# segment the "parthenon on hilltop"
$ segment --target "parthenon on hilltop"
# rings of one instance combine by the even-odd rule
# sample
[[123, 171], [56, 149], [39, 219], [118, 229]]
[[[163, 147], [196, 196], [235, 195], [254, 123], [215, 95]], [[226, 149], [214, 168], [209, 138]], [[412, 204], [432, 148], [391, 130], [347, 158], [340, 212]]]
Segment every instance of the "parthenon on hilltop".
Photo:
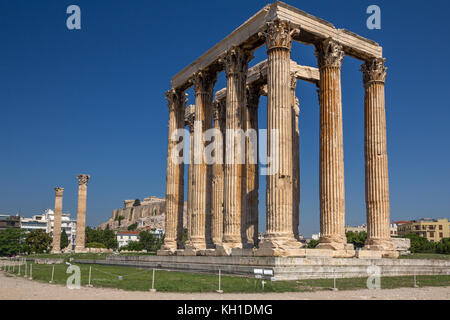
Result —
[[[171, 88], [166, 94], [169, 107], [169, 120], [166, 192], [165, 243], [157, 255], [206, 256], [283, 256], [307, 257], [311, 255], [342, 258], [350, 257], [395, 258], [399, 255], [393, 247], [389, 230], [389, 193], [384, 89], [386, 73], [381, 45], [346, 30], [335, 28], [332, 24], [281, 2], [276, 2], [264, 7], [228, 36], [171, 79]], [[347, 244], [345, 233], [345, 206], [341, 85], [341, 64], [346, 54], [362, 61], [362, 89], [365, 93], [364, 110], [365, 193], [368, 237], [364, 249], [355, 251], [352, 245]], [[304, 249], [298, 238], [300, 191], [299, 146], [299, 104], [295, 94], [296, 83], [300, 80], [317, 84], [320, 109], [320, 148], [319, 157], [320, 239], [317, 249]], [[254, 144], [246, 134], [243, 150], [229, 132], [258, 130], [258, 104], [261, 95], [267, 95], [267, 159], [273, 159], [280, 155], [275, 171], [266, 175], [266, 229], [263, 240], [258, 244], [258, 195], [259, 165], [250, 160]], [[173, 161], [177, 146], [184, 138], [190, 141], [188, 172], [187, 213], [188, 238], [184, 246], [181, 241], [184, 195], [184, 168], [186, 163]], [[292, 41], [314, 46], [319, 68], [298, 65], [291, 60]], [[254, 50], [264, 45], [267, 51], [267, 59], [248, 69]], [[226, 160], [209, 163], [204, 155], [210, 145], [217, 146], [222, 140], [227, 142], [227, 148], [215, 149], [214, 157]], [[223, 71], [226, 75], [227, 87], [220, 90], [214, 88], [218, 74]], [[192, 87], [195, 91], [195, 105], [186, 106], [186, 90]], [[173, 133], [189, 126], [189, 137], [181, 137]], [[215, 129], [221, 134], [209, 139], [204, 137], [209, 129]], [[237, 161], [243, 151], [245, 162]]]

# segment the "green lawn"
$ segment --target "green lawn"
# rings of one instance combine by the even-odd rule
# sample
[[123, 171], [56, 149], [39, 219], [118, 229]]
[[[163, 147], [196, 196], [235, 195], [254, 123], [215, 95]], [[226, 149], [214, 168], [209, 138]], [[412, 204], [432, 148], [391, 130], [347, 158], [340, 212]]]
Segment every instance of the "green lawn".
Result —
[[110, 253], [68, 253], [64, 254], [34, 254], [26, 256], [23, 256], [28, 260], [38, 258], [44, 258], [55, 259], [62, 258], [66, 261], [68, 261], [72, 258], [73, 259], [88, 259], [105, 260], [107, 256], [112, 254]]
[[400, 256], [399, 259], [435, 259], [446, 260], [450, 260], [450, 255], [448, 254], [428, 253], [415, 253], [408, 255], [404, 256]]
[[[152, 269], [143, 269], [126, 267], [79, 264], [81, 272], [81, 285], [87, 285], [88, 281], [89, 267], [92, 267], [92, 284], [96, 287], [107, 287], [135, 291], [147, 291], [151, 288], [152, 278]], [[325, 290], [330, 290], [333, 286], [333, 279], [322, 279], [291, 281], [281, 281], [267, 282], [263, 291], [260, 279], [231, 276], [222, 276], [222, 290], [229, 293], [234, 292], [247, 293], [270, 292], [291, 292]], [[218, 289], [218, 275], [197, 274], [156, 270], [155, 287], [158, 291], [173, 292], [212, 292]], [[401, 277], [382, 277], [381, 282], [381, 288], [413, 287], [414, 283], [412, 276], [403, 276]], [[441, 276], [417, 276], [417, 283], [419, 287], [432, 286], [450, 286], [450, 274]], [[351, 278], [347, 279], [337, 279], [336, 283], [339, 290], [350, 290], [367, 288], [366, 283], [367, 278]], [[51, 278], [52, 265], [39, 265], [33, 264], [33, 279], [38, 281], [49, 282]], [[66, 272], [68, 265], [55, 265], [55, 284], [65, 284], [68, 276]], [[23, 276], [25, 270], [21, 267], [21, 275]], [[17, 266], [14, 273], [18, 272]], [[121, 275], [123, 280], [118, 280]]]

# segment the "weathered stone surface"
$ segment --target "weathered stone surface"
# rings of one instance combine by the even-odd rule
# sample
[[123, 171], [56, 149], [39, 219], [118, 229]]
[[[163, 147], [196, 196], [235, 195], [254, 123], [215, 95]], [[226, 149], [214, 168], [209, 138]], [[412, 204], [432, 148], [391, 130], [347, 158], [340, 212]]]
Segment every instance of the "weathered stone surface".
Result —
[[53, 246], [52, 253], [57, 254], [61, 253], [60, 240], [61, 242], [61, 229], [62, 211], [62, 207], [64, 188], [61, 188], [57, 187], [53, 190], [55, 190], [55, 208], [54, 212], [53, 235]]
[[77, 175], [79, 188], [78, 189], [78, 201], [77, 216], [77, 220], [76, 241], [75, 252], [84, 252], [85, 248], [85, 235], [86, 213], [87, 187], [88, 182], [90, 178], [90, 175], [84, 174]]
[[392, 238], [392, 243], [396, 251], [398, 251], [400, 255], [405, 255], [410, 254], [410, 250], [411, 244], [410, 239], [406, 238]]
[[363, 259], [380, 259], [382, 258], [382, 254], [381, 251], [365, 250], [357, 250], [356, 253], [356, 258]]

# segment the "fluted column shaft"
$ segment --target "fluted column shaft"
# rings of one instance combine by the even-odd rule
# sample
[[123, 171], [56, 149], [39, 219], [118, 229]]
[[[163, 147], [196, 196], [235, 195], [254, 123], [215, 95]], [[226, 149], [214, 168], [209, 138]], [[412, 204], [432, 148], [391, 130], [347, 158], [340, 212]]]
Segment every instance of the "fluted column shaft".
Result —
[[388, 164], [387, 151], [385, 104], [385, 93], [384, 88], [385, 84], [386, 70], [384, 63], [385, 59], [373, 59], [362, 65], [363, 79], [365, 90], [365, 137], [364, 141], [365, 159], [365, 189], [367, 224], [367, 234], [366, 249], [383, 250], [391, 251], [394, 250], [390, 236], [390, 215], [389, 192]]
[[299, 240], [299, 216], [300, 194], [300, 166], [299, 143], [299, 103], [295, 93], [297, 82], [295, 75], [291, 75], [291, 84], [292, 106], [292, 124], [293, 158], [293, 233], [295, 238]]
[[182, 235], [184, 196], [184, 163], [178, 163], [177, 159], [181, 154], [176, 155], [174, 151], [178, 142], [173, 135], [176, 130], [184, 130], [185, 119], [184, 118], [186, 97], [184, 92], [172, 89], [166, 93], [166, 99], [168, 100], [169, 114], [168, 143], [167, 164], [166, 187], [166, 203], [165, 226], [165, 234], [163, 250], [176, 251], [177, 245], [181, 245]]
[[342, 105], [341, 98], [341, 77], [340, 72], [344, 53], [341, 46], [331, 39], [327, 39], [316, 46], [316, 54], [319, 62], [320, 78], [319, 98], [320, 108], [320, 150], [319, 154], [320, 162], [319, 166], [320, 184], [320, 232], [319, 247], [340, 250], [344, 249], [346, 244], [345, 227], [345, 202], [343, 140]]
[[[248, 135], [246, 138], [246, 182], [246, 223], [245, 228], [247, 241], [250, 246], [257, 246], [258, 242], [258, 195], [259, 183], [258, 152], [257, 141], [252, 141]], [[247, 87], [247, 97], [245, 127], [245, 131], [254, 130], [258, 135], [258, 108], [260, 96], [261, 84], [255, 84]]]
[[56, 254], [61, 252], [61, 246], [60, 248], [61, 238], [61, 226], [62, 214], [63, 198], [64, 188], [58, 188], [58, 187], [54, 189], [55, 191], [55, 205], [54, 212], [53, 235], [53, 248], [52, 252]]
[[251, 57], [250, 53], [238, 47], [234, 47], [228, 51], [225, 57], [225, 65], [227, 81], [226, 108], [226, 154], [225, 169], [224, 216], [224, 222], [223, 246], [230, 249], [242, 247], [242, 237], [246, 237], [245, 231], [240, 229], [245, 222], [245, 203], [244, 199], [245, 189], [245, 165], [241, 159], [245, 154], [245, 148], [239, 139], [239, 136], [235, 138], [235, 133], [239, 130], [244, 130], [246, 90], [246, 79], [248, 67], [248, 62]]
[[214, 138], [215, 148], [215, 152], [221, 152], [222, 156], [216, 155], [216, 159], [221, 158], [221, 161], [214, 162], [212, 166], [212, 200], [211, 207], [212, 221], [211, 236], [214, 245], [219, 245], [222, 243], [223, 231], [223, 220], [224, 198], [224, 160], [225, 150], [223, 140], [225, 129], [225, 101], [216, 101], [214, 104], [214, 128], [221, 133], [222, 138], [221, 140]]
[[91, 179], [89, 175], [82, 174], [77, 176], [79, 185], [78, 192], [78, 196], [77, 219], [76, 242], [75, 252], [80, 252], [84, 251], [85, 247], [85, 236], [86, 214], [87, 187], [88, 180]]
[[214, 85], [218, 74], [205, 71], [200, 71], [193, 78], [195, 94], [194, 156], [193, 176], [192, 199], [193, 206], [191, 218], [191, 240], [190, 245], [192, 249], [197, 250], [205, 249], [212, 245], [211, 234], [211, 166], [207, 164], [203, 156], [206, 143], [203, 137], [206, 131], [211, 128], [212, 118], [212, 98]]
[[192, 200], [193, 176], [194, 154], [194, 132], [195, 110], [195, 106], [190, 106], [189, 113], [186, 120], [186, 123], [189, 129], [189, 158], [188, 173], [187, 204], [187, 239], [186, 244], [190, 244], [191, 240], [191, 220], [193, 204]]

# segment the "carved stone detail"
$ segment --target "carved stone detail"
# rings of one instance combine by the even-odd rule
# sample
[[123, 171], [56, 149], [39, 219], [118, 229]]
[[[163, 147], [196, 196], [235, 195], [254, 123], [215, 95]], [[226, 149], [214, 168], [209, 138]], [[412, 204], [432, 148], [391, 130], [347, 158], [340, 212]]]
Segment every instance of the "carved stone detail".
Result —
[[79, 185], [87, 185], [90, 178], [90, 175], [86, 174], [81, 174], [77, 176]]
[[365, 86], [370, 82], [379, 82], [384, 83], [386, 78], [386, 72], [387, 68], [384, 65], [384, 64], [386, 60], [385, 58], [375, 58], [368, 61], [361, 65], [361, 70], [363, 73], [363, 82]]
[[330, 67], [335, 67], [340, 68], [342, 64], [343, 59], [345, 55], [342, 45], [341, 45], [331, 38], [327, 38], [327, 39], [315, 45], [315, 52], [318, 62], [319, 68]]
[[299, 33], [301, 31], [297, 28], [293, 28], [289, 22], [276, 19], [277, 20], [270, 21], [266, 23], [266, 30], [259, 32], [259, 36], [265, 38], [267, 50], [270, 50], [276, 48], [284, 48], [290, 50], [292, 46], [292, 36]]

